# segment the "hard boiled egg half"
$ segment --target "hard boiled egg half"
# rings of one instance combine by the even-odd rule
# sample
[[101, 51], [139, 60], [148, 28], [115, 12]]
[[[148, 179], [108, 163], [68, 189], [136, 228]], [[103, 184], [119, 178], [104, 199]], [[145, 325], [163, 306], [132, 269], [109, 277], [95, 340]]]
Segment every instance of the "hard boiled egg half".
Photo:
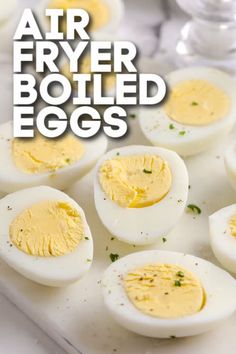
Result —
[[236, 143], [233, 143], [227, 150], [225, 156], [225, 165], [228, 178], [233, 188], [236, 190]]
[[75, 281], [85, 274], [90, 267], [93, 256], [93, 243], [92, 236], [83, 211], [81, 207], [72, 199], [64, 193], [55, 189], [45, 186], [41, 186], [19, 191], [8, 195], [0, 200], [0, 212], [1, 216], [0, 231], [0, 256], [8, 265], [27, 278], [42, 284], [52, 286], [63, 286]]
[[147, 138], [154, 145], [161, 146], [172, 149], [183, 156], [193, 155], [202, 152], [215, 144], [220, 139], [229, 133], [236, 121], [236, 81], [232, 79], [229, 75], [217, 69], [201, 67], [192, 67], [178, 70], [167, 75], [166, 80], [169, 89], [169, 93], [164, 103], [156, 108], [142, 108], [140, 111], [140, 123], [142, 131]]
[[228, 273], [205, 260], [193, 256], [180, 253], [153, 250], [134, 253], [120, 259], [114, 263], [105, 271], [102, 282], [103, 292], [105, 303], [110, 313], [119, 324], [127, 329], [142, 335], [153, 337], [164, 338], [180, 337], [196, 335], [214, 328], [217, 324], [221, 323], [236, 310], [236, 281]]
[[[88, 12], [90, 17], [90, 21], [89, 32], [96, 33], [96, 34], [105, 32], [106, 33], [110, 33], [114, 32], [118, 29], [124, 14], [124, 7], [123, 0], [42, 0], [38, 10], [39, 15], [42, 23], [48, 31], [49, 27], [49, 20], [45, 16], [45, 9], [61, 9], [65, 10], [70, 9], [82, 9]], [[66, 34], [66, 19], [63, 20], [62, 27], [62, 31]]]
[[80, 140], [70, 132], [59, 139], [48, 139], [39, 134], [34, 138], [13, 138], [12, 133], [13, 129], [12, 122], [8, 122], [0, 126], [0, 164], [2, 167], [0, 171], [0, 191], [9, 193], [20, 189], [40, 185], [46, 185], [61, 189], [65, 189], [89, 171], [106, 150], [107, 146], [107, 140], [105, 136], [101, 135], [91, 140]]
[[223, 266], [231, 272], [236, 273], [236, 204], [232, 205], [224, 208], [216, 212], [209, 217], [210, 239], [211, 245], [214, 253], [216, 257]]
[[128, 146], [112, 150], [103, 156], [98, 162], [95, 170], [94, 193], [95, 203], [98, 214], [103, 224], [112, 234], [122, 241], [132, 244], [142, 245], [154, 243], [156, 239], [167, 234], [179, 220], [184, 210], [188, 194], [188, 174], [184, 162], [175, 152], [161, 148], [145, 146]]

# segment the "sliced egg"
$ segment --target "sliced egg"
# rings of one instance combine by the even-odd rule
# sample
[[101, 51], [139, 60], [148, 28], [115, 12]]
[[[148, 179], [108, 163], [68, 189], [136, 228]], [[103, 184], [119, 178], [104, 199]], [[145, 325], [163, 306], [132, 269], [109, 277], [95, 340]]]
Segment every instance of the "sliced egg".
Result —
[[161, 338], [168, 338], [190, 336], [202, 333], [211, 329], [221, 323], [236, 310], [236, 281], [228, 273], [207, 261], [194, 256], [174, 252], [153, 250], [134, 253], [124, 257], [109, 266], [105, 272], [102, 281], [102, 285], [105, 304], [114, 319], [123, 327], [134, 332], [145, 336]]
[[[124, 14], [124, 5], [123, 0], [42, 0], [38, 10], [39, 15], [42, 23], [48, 31], [49, 25], [49, 20], [45, 16], [45, 8], [60, 9], [66, 10], [69, 9], [83, 9], [89, 13], [90, 19], [90, 26], [89, 28], [90, 32], [98, 34], [99, 33], [110, 33], [114, 32], [118, 29]], [[65, 34], [66, 32], [66, 19], [62, 24], [62, 29]]]
[[69, 133], [58, 139], [47, 139], [38, 134], [35, 138], [19, 139], [12, 138], [12, 122], [8, 122], [0, 126], [0, 165], [5, 167], [0, 170], [0, 191], [9, 193], [20, 189], [40, 185], [46, 185], [61, 189], [65, 189], [88, 172], [95, 164], [100, 157], [106, 151], [107, 145], [107, 140], [104, 134], [90, 140], [81, 140]]
[[166, 80], [169, 87], [169, 95], [162, 105], [156, 108], [142, 108], [139, 115], [141, 128], [144, 134], [153, 145], [161, 146], [172, 149], [183, 156], [190, 156], [204, 151], [212, 146], [229, 133], [233, 127], [236, 121], [236, 82], [228, 74], [216, 69], [200, 67], [191, 67], [172, 72], [167, 75]]
[[228, 178], [233, 188], [236, 190], [236, 145], [234, 142], [227, 150], [225, 156], [225, 165]]
[[89, 270], [93, 256], [93, 243], [92, 236], [83, 211], [81, 207], [72, 199], [64, 193], [55, 189], [45, 186], [41, 186], [19, 191], [8, 195], [0, 200], [0, 211], [1, 215], [0, 234], [0, 256], [8, 265], [27, 278], [44, 285], [53, 286], [64, 286], [77, 280], [81, 277]]
[[128, 146], [113, 150], [104, 155], [98, 162], [95, 170], [94, 191], [95, 204], [99, 216], [103, 224], [112, 234], [122, 241], [132, 244], [142, 245], [154, 243], [156, 239], [165, 235], [172, 229], [180, 218], [184, 210], [186, 204], [188, 193], [188, 175], [186, 167], [181, 158], [174, 152], [161, 148], [145, 146]]
[[211, 246], [216, 257], [223, 266], [231, 272], [236, 273], [236, 204], [229, 206], [224, 208], [216, 212], [209, 217], [210, 238]]

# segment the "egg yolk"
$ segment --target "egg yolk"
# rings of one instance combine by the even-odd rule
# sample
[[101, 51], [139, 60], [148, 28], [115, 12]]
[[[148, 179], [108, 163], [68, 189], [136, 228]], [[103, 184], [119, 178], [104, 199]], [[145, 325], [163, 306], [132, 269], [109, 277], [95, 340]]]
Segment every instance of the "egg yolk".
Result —
[[23, 139], [13, 139], [12, 144], [12, 155], [16, 167], [24, 172], [31, 174], [50, 172], [54, 172], [62, 168], [70, 165], [80, 160], [84, 153], [84, 146], [75, 136], [68, 134], [58, 139], [48, 139], [38, 134], [35, 138]]
[[[102, 73], [103, 81], [103, 87], [105, 91], [109, 90], [114, 89], [114, 88], [116, 84], [116, 76], [114, 72], [110, 72], [112, 73]], [[91, 71], [91, 59], [89, 55], [84, 55], [81, 59], [79, 63], [79, 69], [78, 73], [83, 74], [92, 74]], [[61, 70], [62, 74], [68, 78], [75, 87], [76, 88], [77, 88], [76, 83], [77, 82], [73, 81], [73, 77], [74, 73], [71, 73], [69, 64], [67, 63], [66, 65], [65, 63]], [[88, 88], [89, 92], [91, 92], [93, 88], [92, 82], [88, 82]]]
[[143, 313], [151, 316], [163, 318], [176, 318], [191, 315], [197, 313], [203, 308], [205, 301], [205, 296], [204, 291], [200, 282], [191, 272], [184, 268], [173, 264], [149, 264], [151, 265], [146, 265], [127, 274], [124, 280], [124, 287], [129, 299], [135, 307]]
[[164, 198], [170, 190], [172, 182], [172, 175], [168, 163], [160, 157], [153, 155], [137, 155], [133, 156], [129, 156], [117, 157], [113, 159], [105, 161], [100, 168], [99, 173], [99, 178], [102, 188], [112, 201], [116, 202], [120, 207], [139, 208], [150, 206], [158, 202]]
[[[107, 24], [109, 20], [110, 16], [109, 10], [108, 7], [103, 0], [53, 0], [49, 3], [48, 8], [52, 8], [57, 9], [59, 8], [64, 10], [71, 9], [82, 9], [89, 13], [90, 19], [90, 26], [91, 30], [98, 30]], [[63, 32], [66, 32], [66, 24], [63, 24], [62, 27]]]
[[19, 250], [24, 252], [29, 255], [45, 257], [50, 256], [60, 256], [65, 255], [74, 251], [84, 237], [84, 231], [83, 222], [80, 215], [77, 210], [65, 202], [59, 201], [42, 201], [44, 202], [37, 203], [26, 209], [13, 220], [10, 226], [9, 232], [11, 241]]
[[210, 124], [223, 118], [228, 114], [230, 106], [230, 99], [222, 90], [207, 81], [201, 80], [190, 80], [181, 82], [174, 86], [167, 101], [164, 106], [164, 110], [168, 117], [181, 124], [194, 125], [198, 126]]
[[235, 237], [236, 237], [236, 213], [230, 220], [229, 224], [230, 226], [231, 235]]

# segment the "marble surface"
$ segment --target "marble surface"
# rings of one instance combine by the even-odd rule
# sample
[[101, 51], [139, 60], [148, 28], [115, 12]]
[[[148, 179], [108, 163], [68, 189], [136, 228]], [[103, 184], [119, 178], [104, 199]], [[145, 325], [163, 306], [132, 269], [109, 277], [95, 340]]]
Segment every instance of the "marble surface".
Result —
[[[125, 0], [126, 7], [125, 18], [121, 29], [119, 35], [124, 38], [134, 41], [138, 46], [142, 55], [154, 57], [161, 53], [169, 56], [171, 50], [177, 38], [178, 31], [185, 20], [184, 15], [178, 10], [174, 0], [167, 1], [165, 0]], [[65, 352], [13, 305], [4, 296], [0, 294], [0, 353], [21, 354], [65, 354]], [[11, 117], [12, 111], [12, 104], [11, 87], [12, 83], [11, 62], [12, 43], [11, 40], [17, 20], [23, 8], [28, 7], [33, 7], [37, 5], [38, 0], [19, 0], [19, 5], [14, 14], [14, 18], [7, 22], [0, 30], [0, 112], [2, 112], [4, 107], [4, 116], [0, 115], [0, 122], [8, 121]], [[0, 4], [5, 1], [7, 0], [0, 0]]]

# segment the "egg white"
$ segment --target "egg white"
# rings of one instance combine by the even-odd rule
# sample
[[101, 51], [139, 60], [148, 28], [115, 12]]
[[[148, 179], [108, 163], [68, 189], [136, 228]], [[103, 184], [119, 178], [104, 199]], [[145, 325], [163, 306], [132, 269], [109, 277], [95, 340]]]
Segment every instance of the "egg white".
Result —
[[229, 181], [232, 187], [236, 190], [236, 143], [233, 143], [227, 150], [225, 154], [225, 158], [224, 160], [225, 162], [225, 166]]
[[[132, 244], [141, 245], [154, 243], [158, 238], [164, 236], [173, 228], [180, 218], [185, 208], [188, 194], [188, 175], [186, 167], [183, 161], [175, 152], [161, 148], [145, 146], [128, 146], [112, 150], [104, 155], [98, 162], [95, 169], [94, 190], [95, 205], [99, 216], [105, 227], [115, 236], [120, 240]], [[103, 190], [100, 184], [99, 177], [99, 170], [104, 161], [117, 157], [117, 153], [119, 153], [119, 157], [133, 155], [139, 155], [150, 154], [159, 156], [168, 162], [170, 168], [172, 173], [172, 183], [171, 188], [167, 195], [159, 202], [151, 206], [140, 208], [123, 208], [109, 198]]]
[[60, 189], [64, 189], [68, 187], [73, 183], [84, 176], [95, 164], [99, 158], [104, 154], [107, 148], [107, 140], [105, 136], [101, 134], [93, 139], [85, 139], [81, 140], [85, 150], [84, 154], [79, 161], [65, 167], [58, 169], [55, 173], [49, 172], [33, 174], [27, 173], [17, 168], [14, 162], [12, 154], [12, 133], [13, 129], [11, 120], [8, 122], [0, 125], [0, 165], [5, 167], [0, 169], [0, 191], [7, 193], [10, 193], [24, 188], [42, 185], [46, 185]]
[[7, 0], [9, 1], [5, 1], [1, 2], [0, 20], [0, 25], [9, 18], [10, 18], [17, 6], [18, 1], [16, 0]]
[[[105, 304], [112, 316], [119, 324], [127, 329], [139, 334], [146, 336], [160, 338], [181, 337], [190, 336], [202, 333], [211, 329], [222, 322], [236, 310], [236, 281], [228, 273], [207, 261], [197, 257], [180, 253], [165, 251], [152, 250], [139, 252], [128, 255], [111, 264], [105, 272], [102, 281], [102, 287]], [[195, 314], [173, 319], [163, 319], [147, 315], [138, 310], [127, 297], [122, 281], [126, 274], [135, 269], [151, 263], [161, 263], [176, 264], [184, 267], [192, 272], [200, 281], [205, 291], [206, 297], [206, 303], [202, 310]]]
[[[92, 34], [99, 35], [103, 33], [112, 33], [116, 32], [120, 25], [123, 18], [124, 12], [124, 4], [123, 0], [102, 0], [104, 4], [108, 6], [110, 16], [109, 18], [109, 22], [99, 29], [95, 30]], [[45, 10], [50, 2], [50, 0], [41, 0], [41, 1], [36, 11], [37, 11], [38, 17], [43, 28], [45, 32], [49, 30], [50, 26], [50, 24], [45, 15]]]
[[[72, 199], [64, 193], [55, 189], [45, 186], [40, 186], [19, 191], [8, 195], [0, 200], [0, 212], [1, 216], [0, 231], [0, 258], [6, 262], [7, 264], [25, 277], [41, 284], [51, 286], [65, 286], [81, 278], [89, 269], [91, 265], [93, 257], [93, 239], [82, 208]], [[53, 257], [40, 257], [29, 255], [18, 249], [11, 241], [9, 237], [9, 228], [12, 221], [16, 217], [27, 208], [36, 203], [49, 200], [54, 200], [63, 201], [68, 203], [79, 212], [83, 222], [85, 235], [89, 239], [82, 240], [74, 251], [64, 256]]]
[[229, 222], [232, 216], [236, 214], [236, 204], [234, 204], [221, 209], [216, 212], [209, 217], [209, 221], [210, 241], [212, 249], [216, 257], [223, 266], [228, 270], [236, 274], [236, 238], [232, 236], [230, 231]]
[[[163, 108], [163, 105], [153, 108], [141, 108], [139, 114], [139, 120], [142, 131], [148, 140], [154, 145], [161, 146], [172, 149], [182, 156], [188, 156], [200, 153], [206, 150], [215, 144], [230, 132], [236, 122], [236, 81], [232, 79], [229, 75], [217, 69], [201, 67], [192, 67], [174, 71], [168, 74], [165, 81], [170, 89], [180, 82], [194, 79], [207, 81], [223, 90], [230, 99], [230, 111], [226, 116], [219, 120], [210, 124], [200, 126], [188, 125], [184, 125], [177, 122], [168, 117]], [[178, 133], [182, 131], [187, 131], [183, 136]], [[169, 129], [170, 124], [174, 125], [175, 129]]]

